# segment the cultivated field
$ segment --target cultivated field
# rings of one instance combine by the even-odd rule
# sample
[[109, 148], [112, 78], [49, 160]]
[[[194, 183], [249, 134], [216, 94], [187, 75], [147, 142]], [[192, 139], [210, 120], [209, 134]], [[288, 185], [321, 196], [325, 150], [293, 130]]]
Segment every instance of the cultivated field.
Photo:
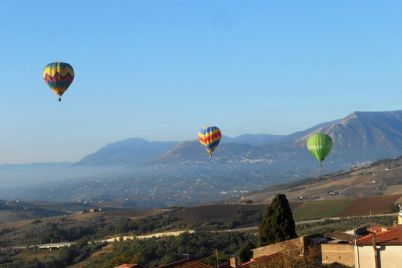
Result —
[[309, 219], [327, 218], [337, 216], [354, 201], [350, 199], [345, 199], [343, 200], [332, 200], [312, 201], [308, 201], [301, 204], [293, 211], [293, 215], [296, 221], [311, 220]]
[[235, 219], [243, 215], [247, 216], [248, 215], [261, 214], [268, 205], [268, 204], [222, 204], [217, 205], [209, 205], [184, 208], [179, 209], [172, 213], [173, 217], [186, 224], [195, 224], [201, 222], [219, 220], [230, 220]]
[[311, 178], [295, 182], [274, 186], [258, 192], [251, 193], [236, 201], [240, 202], [247, 199], [257, 202], [270, 202], [275, 195], [279, 193], [285, 193], [290, 202], [297, 202], [301, 199], [310, 201], [317, 200], [352, 199], [373, 196], [402, 194], [402, 157], [397, 158], [382, 160], [365, 167], [352, 168], [351, 170], [338, 172], [324, 176], [319, 180]]
[[398, 199], [402, 196], [402, 193], [397, 195], [383, 196], [378, 196], [361, 198], [357, 199], [352, 202], [344, 209], [339, 212], [336, 216], [357, 216], [373, 214], [377, 214], [390, 213], [395, 208], [395, 204]]

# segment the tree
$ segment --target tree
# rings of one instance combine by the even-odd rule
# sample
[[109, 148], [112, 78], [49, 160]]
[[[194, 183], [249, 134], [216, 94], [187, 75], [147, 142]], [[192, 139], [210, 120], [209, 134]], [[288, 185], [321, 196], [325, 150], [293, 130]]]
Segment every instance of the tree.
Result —
[[256, 247], [251, 243], [252, 242], [246, 241], [241, 247], [239, 251], [239, 256], [240, 262], [246, 262], [250, 260], [253, 254], [251, 250]]
[[260, 223], [259, 228], [259, 238], [261, 246], [295, 238], [297, 237], [295, 229], [295, 224], [291, 210], [289, 206], [288, 200], [284, 194], [278, 194], [272, 201], [270, 205], [266, 210]]

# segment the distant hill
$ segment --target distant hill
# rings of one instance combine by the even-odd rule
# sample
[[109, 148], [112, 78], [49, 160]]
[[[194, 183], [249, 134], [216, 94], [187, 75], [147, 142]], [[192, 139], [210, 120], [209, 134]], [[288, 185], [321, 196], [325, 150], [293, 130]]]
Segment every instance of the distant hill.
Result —
[[[88, 166], [117, 165], [132, 164], [145, 164], [152, 163], [154, 160], [164, 158], [166, 154], [170, 154], [170, 150], [177, 151], [179, 147], [184, 151], [181, 153], [183, 156], [189, 153], [194, 155], [205, 156], [205, 152], [200, 149], [200, 145], [197, 140], [192, 141], [178, 142], [151, 142], [141, 138], [131, 138], [126, 140], [115, 142], [104, 146], [94, 153], [88, 155], [78, 162], [77, 165]], [[225, 135], [222, 138], [222, 144], [253, 145], [260, 145], [276, 143], [282, 140], [285, 136], [281, 135], [261, 134], [244, 134], [233, 138]], [[188, 147], [191, 150], [186, 153]]]
[[44, 202], [40, 202], [36, 201], [32, 202], [15, 200], [13, 201], [8, 201], [0, 200], [0, 224], [13, 221], [33, 219], [45, 217], [64, 215], [66, 214], [78, 212], [90, 207], [83, 204], [77, 203], [64, 203]]
[[[253, 184], [260, 180], [260, 185], [264, 185], [293, 180], [304, 177], [318, 174], [318, 164], [306, 149], [305, 144], [307, 137], [316, 132], [323, 132], [329, 134], [334, 140], [334, 147], [324, 164], [325, 172], [347, 169], [352, 166], [365, 164], [384, 158], [402, 155], [402, 110], [393, 112], [355, 112], [342, 119], [320, 124], [304, 131], [297, 132], [286, 137], [280, 136], [274, 142], [256, 145], [227, 142], [220, 145], [212, 158], [207, 157], [202, 147], [195, 141], [179, 143], [163, 155], [156, 159], [155, 163], [170, 166], [180, 166], [180, 173], [188, 175], [199, 173], [215, 177], [224, 172], [239, 175], [234, 175], [236, 179], [240, 177], [246, 178]], [[231, 182], [226, 179], [227, 184]]]
[[166, 152], [176, 145], [176, 142], [151, 142], [141, 138], [133, 138], [116, 142], [106, 145], [94, 153], [86, 156], [76, 164], [81, 165], [90, 165], [94, 166], [101, 165], [110, 165], [133, 164], [144, 164], [152, 160], [156, 157]]
[[282, 141], [286, 136], [287, 135], [283, 135], [263, 134], [243, 134], [232, 139], [231, 142], [234, 143], [239, 144], [258, 145], [262, 145], [278, 143]]
[[385, 195], [402, 195], [402, 156], [392, 159], [384, 159], [363, 167], [355, 167], [350, 170], [342, 171], [323, 176], [321, 179], [313, 178], [309, 178], [294, 182], [279, 185], [267, 188], [263, 190], [246, 194], [237, 201], [251, 200], [255, 202], [267, 202], [273, 198], [277, 193], [285, 193], [290, 201], [325, 200], [356, 198]]
[[402, 111], [396, 111], [392, 112], [355, 112], [340, 120], [316, 126], [308, 131], [300, 132], [289, 136], [296, 145], [305, 146], [305, 142], [309, 135], [316, 132], [323, 132], [328, 134], [335, 140], [335, 149], [342, 150], [363, 150], [369, 152], [373, 151], [382, 152], [400, 152], [402, 149]]
[[[334, 147], [332, 155], [337, 157], [330, 157], [328, 162], [332, 162], [333, 170], [359, 162], [374, 161], [386, 157], [392, 157], [402, 154], [402, 111], [395, 111], [391, 112], [354, 112], [344, 118], [320, 124], [308, 129], [288, 135], [254, 134], [245, 134], [233, 138], [223, 135], [222, 142], [215, 154], [217, 163], [230, 163], [238, 160], [262, 162], [279, 162], [291, 157], [297, 157], [301, 160], [306, 157], [305, 142], [308, 136], [317, 132], [323, 132], [329, 134], [334, 139]], [[94, 153], [83, 158], [78, 164], [83, 165], [119, 165], [123, 164], [138, 165], [171, 162], [183, 162], [200, 161], [208, 164], [210, 161], [201, 145], [196, 140], [181, 142], [151, 142], [138, 137], [106, 145]], [[302, 152], [300, 156], [298, 149]]]
[[[402, 110], [391, 112], [355, 112], [341, 119], [323, 123], [307, 129], [286, 136], [265, 134], [247, 134], [232, 138], [224, 136], [213, 157], [209, 157], [206, 151], [196, 140], [181, 142], [152, 142], [139, 138], [134, 138], [109, 144], [101, 148], [96, 152], [85, 157], [70, 168], [54, 173], [56, 177], [47, 183], [22, 190], [18, 189], [0, 191], [5, 198], [25, 198], [63, 201], [94, 200], [116, 200], [125, 203], [129, 206], [146, 206], [155, 207], [167, 205], [179, 205], [197, 204], [214, 200], [225, 200], [232, 197], [240, 197], [246, 193], [284, 182], [292, 182], [319, 174], [319, 164], [310, 154], [305, 146], [305, 140], [309, 135], [321, 131], [329, 134], [334, 139], [334, 147], [324, 164], [324, 174], [349, 169], [353, 166], [362, 166], [383, 158], [391, 158], [402, 155]], [[74, 178], [60, 182], [60, 177], [68, 175], [70, 179], [72, 174], [83, 174]], [[18, 176], [28, 178], [32, 174], [20, 172]], [[4, 174], [11, 176], [9, 172]]]

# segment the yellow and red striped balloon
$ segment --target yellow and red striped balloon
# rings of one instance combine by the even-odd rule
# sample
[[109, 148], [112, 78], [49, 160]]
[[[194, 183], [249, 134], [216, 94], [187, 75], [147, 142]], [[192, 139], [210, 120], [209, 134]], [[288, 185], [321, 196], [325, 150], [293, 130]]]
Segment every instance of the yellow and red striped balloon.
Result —
[[214, 126], [210, 127], [205, 127], [199, 131], [198, 135], [198, 139], [200, 143], [204, 146], [210, 155], [211, 156], [213, 155], [212, 154], [218, 146], [222, 136], [221, 133], [220, 129], [217, 127]]
[[65, 92], [71, 84], [74, 78], [74, 71], [71, 65], [67, 63], [59, 62], [54, 62], [46, 65], [43, 71], [43, 78], [52, 91], [59, 96], [59, 101], [61, 101], [61, 97]]

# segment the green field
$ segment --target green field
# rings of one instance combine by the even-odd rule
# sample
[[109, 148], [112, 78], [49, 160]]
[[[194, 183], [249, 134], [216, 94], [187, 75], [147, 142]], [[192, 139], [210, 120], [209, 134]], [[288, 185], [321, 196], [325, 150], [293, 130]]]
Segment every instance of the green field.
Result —
[[301, 204], [295, 209], [293, 211], [294, 220], [299, 221], [306, 220], [323, 218], [332, 217], [336, 216], [353, 202], [353, 199], [344, 199], [340, 200], [331, 200], [311, 201], [305, 202]]

